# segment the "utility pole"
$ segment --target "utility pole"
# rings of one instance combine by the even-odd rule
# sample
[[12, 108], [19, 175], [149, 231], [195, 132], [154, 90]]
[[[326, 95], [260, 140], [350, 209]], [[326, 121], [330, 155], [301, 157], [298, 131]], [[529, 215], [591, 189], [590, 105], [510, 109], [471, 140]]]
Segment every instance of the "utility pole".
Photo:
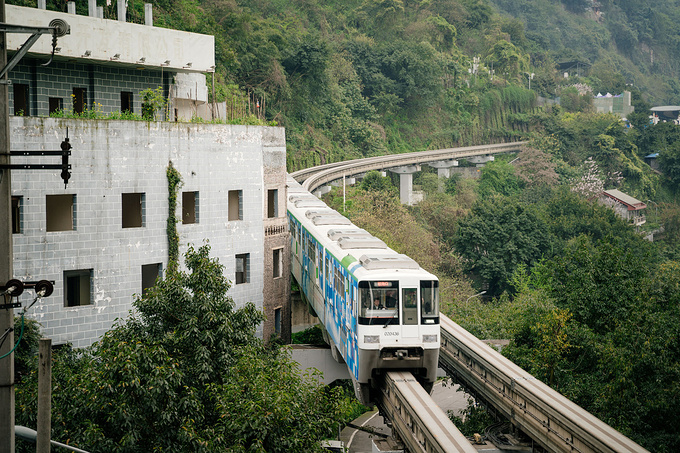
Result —
[[[0, 360], [0, 452], [15, 453], [15, 434], [14, 430], [15, 416], [14, 365], [14, 353]], [[13, 250], [12, 245], [11, 178], [9, 169], [0, 169], [0, 285], [13, 278]], [[10, 147], [8, 91], [8, 76], [6, 73], [0, 82], [0, 164], [10, 164]], [[14, 309], [1, 309], [0, 314], [0, 335], [14, 326]], [[0, 34], [0, 68], [4, 68], [7, 64], [7, 35], [3, 30]], [[0, 356], [9, 352], [14, 346], [14, 332], [10, 332], [0, 348]], [[5, 0], [0, 0], [0, 23], [6, 23]], [[2, 296], [0, 303], [5, 303], [6, 297]]]

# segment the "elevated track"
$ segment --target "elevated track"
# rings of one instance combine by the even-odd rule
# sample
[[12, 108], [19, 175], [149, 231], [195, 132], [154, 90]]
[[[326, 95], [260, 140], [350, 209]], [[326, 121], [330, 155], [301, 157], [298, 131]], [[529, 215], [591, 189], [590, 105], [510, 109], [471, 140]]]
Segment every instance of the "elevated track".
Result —
[[[441, 330], [441, 343], [439, 365], [460, 384], [503, 416], [547, 451], [570, 453], [645, 453], [645, 449], [532, 376], [442, 314], [440, 318]], [[393, 429], [410, 452], [472, 452], [476, 451], [409, 372], [390, 372], [385, 375], [378, 402], [383, 413], [392, 421]], [[460, 148], [375, 157], [324, 165], [291, 173], [309, 192], [342, 177], [398, 166], [418, 164], [441, 160], [519, 151], [524, 142]]]

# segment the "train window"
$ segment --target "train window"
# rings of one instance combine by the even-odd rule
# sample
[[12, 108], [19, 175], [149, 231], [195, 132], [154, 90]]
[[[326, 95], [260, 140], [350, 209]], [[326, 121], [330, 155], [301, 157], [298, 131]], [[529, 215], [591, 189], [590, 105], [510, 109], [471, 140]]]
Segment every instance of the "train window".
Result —
[[330, 285], [330, 273], [331, 265], [330, 260], [328, 256], [326, 256], [325, 263], [325, 280], [327, 285]]
[[420, 281], [421, 305], [421, 324], [439, 324], [439, 296], [438, 281]]
[[399, 324], [398, 298], [399, 290], [399, 281], [363, 281], [358, 283], [360, 311], [359, 316], [359, 324], [369, 325], [372, 324]]
[[417, 288], [404, 288], [402, 291], [402, 302], [403, 324], [406, 325], [413, 325], [418, 324], [417, 295]]

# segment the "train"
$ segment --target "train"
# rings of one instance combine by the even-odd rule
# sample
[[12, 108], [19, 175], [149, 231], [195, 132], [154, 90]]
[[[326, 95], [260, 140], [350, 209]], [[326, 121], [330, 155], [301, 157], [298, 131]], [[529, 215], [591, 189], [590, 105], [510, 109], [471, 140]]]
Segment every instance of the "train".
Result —
[[289, 176], [287, 183], [287, 212], [291, 235], [291, 271], [300, 288], [302, 295], [319, 319], [325, 340], [330, 346], [332, 355], [338, 362], [347, 364], [357, 398], [364, 404], [372, 404], [380, 376], [387, 371], [399, 370], [411, 372], [427, 392], [431, 391], [437, 375], [440, 341], [439, 298], [439, 282], [436, 276], [420, 267], [414, 260], [389, 248], [384, 242], [353, 224], [349, 219], [332, 209]]

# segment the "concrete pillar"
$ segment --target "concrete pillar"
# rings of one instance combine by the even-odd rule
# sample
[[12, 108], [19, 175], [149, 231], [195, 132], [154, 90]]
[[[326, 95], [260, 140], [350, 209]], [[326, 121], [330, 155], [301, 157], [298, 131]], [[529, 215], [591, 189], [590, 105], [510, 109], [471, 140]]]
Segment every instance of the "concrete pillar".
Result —
[[68, 1], [67, 4], [67, 10], [68, 14], [72, 14], [75, 15], [76, 13], [76, 6], [75, 1]]
[[467, 158], [468, 161], [472, 163], [479, 164], [483, 164], [487, 162], [491, 162], [495, 160], [493, 155], [479, 155], [477, 156], [472, 156]]
[[117, 17], [118, 21], [125, 22], [126, 22], [126, 0], [118, 0], [117, 3]]
[[412, 191], [413, 174], [421, 170], [419, 165], [411, 165], [410, 166], [406, 166], [390, 168], [389, 171], [396, 173], [400, 175], [400, 201], [402, 204], [411, 205], [413, 204], [413, 189]]
[[46, 0], [39, 0], [37, 1], [38, 9], [42, 9], [45, 10], [46, 8]]
[[97, 9], [96, 0], [88, 0], [88, 16], [91, 17], [96, 17], [97, 11], [96, 12]]
[[96, 17], [102, 19], [104, 18], [103, 7], [104, 6], [97, 6], [96, 11]]
[[145, 25], [148, 26], [153, 26], [153, 7], [151, 3], [145, 3], [144, 5], [145, 17]]
[[444, 161], [436, 161], [430, 162], [427, 164], [434, 168], [437, 168], [437, 173], [440, 180], [439, 183], [439, 191], [442, 192], [444, 191], [444, 185], [441, 179], [450, 177], [450, 168], [458, 166], [458, 160], [446, 160]]

